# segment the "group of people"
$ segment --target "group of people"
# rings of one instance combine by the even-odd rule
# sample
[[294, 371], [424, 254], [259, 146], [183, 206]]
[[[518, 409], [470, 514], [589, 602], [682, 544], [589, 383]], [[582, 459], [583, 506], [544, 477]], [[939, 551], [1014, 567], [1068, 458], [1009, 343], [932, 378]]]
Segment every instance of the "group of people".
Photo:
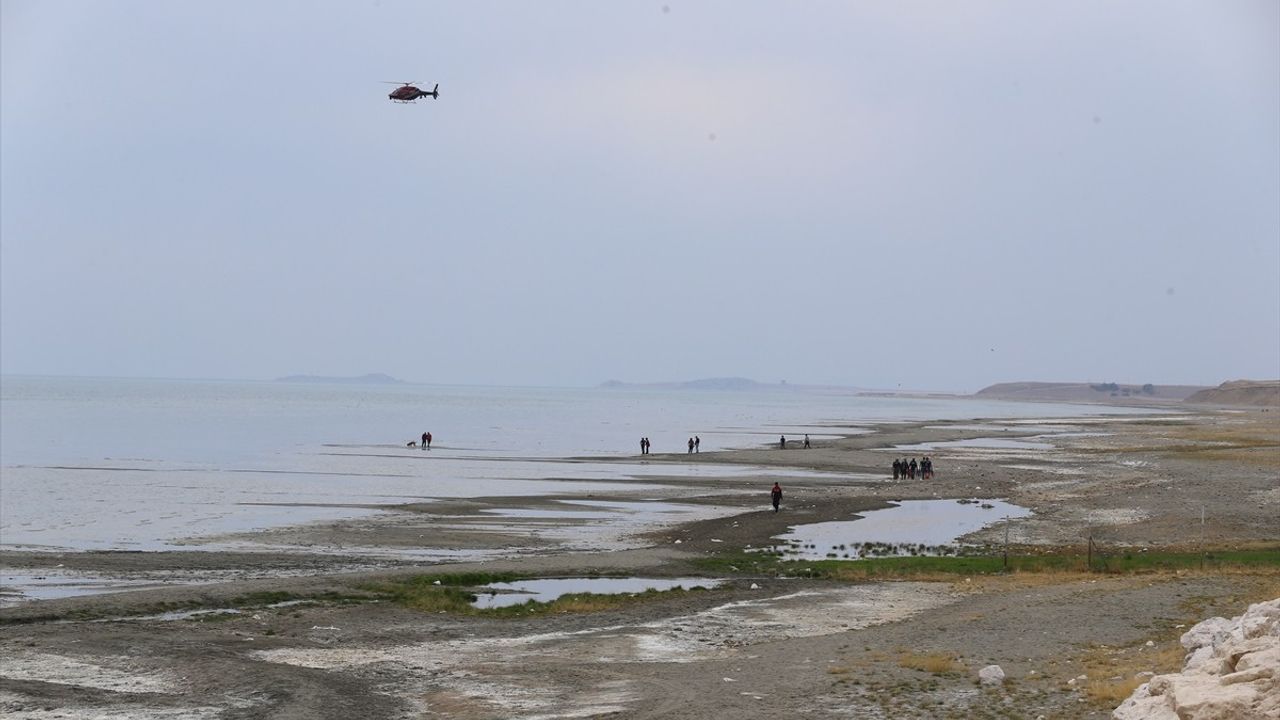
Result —
[[[803, 441], [803, 448], [808, 449], [811, 447], [809, 436], [805, 433]], [[780, 436], [780, 449], [786, 449], [787, 441], [785, 435]]]
[[917, 475], [921, 479], [931, 479], [933, 475], [932, 460], [926, 455], [919, 464], [914, 457], [909, 462], [905, 459], [895, 459], [893, 463], [893, 479], [916, 479]]
[[[691, 454], [700, 452], [700, 437], [695, 435], [687, 440], [688, 453]], [[642, 437], [640, 440], [641, 455], [645, 455], [650, 454], [650, 449], [651, 445], [650, 440], [646, 437]]]

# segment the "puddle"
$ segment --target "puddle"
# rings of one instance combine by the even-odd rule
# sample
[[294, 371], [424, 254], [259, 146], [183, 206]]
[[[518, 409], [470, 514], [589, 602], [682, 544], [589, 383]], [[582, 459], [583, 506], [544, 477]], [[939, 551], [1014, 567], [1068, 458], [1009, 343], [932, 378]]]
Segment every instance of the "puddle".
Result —
[[1029, 517], [1031, 510], [999, 500], [984, 500], [961, 502], [953, 500], [904, 500], [894, 507], [866, 512], [861, 519], [800, 525], [777, 537], [783, 544], [775, 547], [793, 558], [810, 560], [831, 559], [855, 559], [871, 556], [936, 555], [954, 553], [957, 538], [1007, 518]]
[[0, 578], [0, 608], [35, 600], [51, 600], [127, 590], [159, 588], [165, 584], [152, 581], [135, 581], [59, 573], [47, 571], [38, 574], [10, 572], [6, 571]]
[[680, 586], [686, 589], [697, 587], [709, 589], [719, 586], [723, 581], [717, 579], [697, 578], [666, 578], [662, 579], [629, 577], [625, 578], [557, 578], [524, 580], [511, 583], [494, 583], [484, 587], [492, 592], [479, 595], [473, 605], [480, 609], [504, 607], [522, 604], [529, 601], [550, 602], [566, 594], [579, 593], [613, 594], [638, 593], [648, 590], [670, 590]]

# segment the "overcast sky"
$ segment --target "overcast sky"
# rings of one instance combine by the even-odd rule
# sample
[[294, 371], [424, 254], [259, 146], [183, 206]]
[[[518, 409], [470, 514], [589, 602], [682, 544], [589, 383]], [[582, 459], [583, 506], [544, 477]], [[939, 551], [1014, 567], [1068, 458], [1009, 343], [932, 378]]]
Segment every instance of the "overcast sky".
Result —
[[[587, 386], [612, 378], [639, 382], [740, 374], [762, 381], [962, 390], [1011, 379], [1214, 384], [1232, 378], [1280, 377], [1280, 4], [1273, 0], [1112, 2], [453, 2], [3, 1], [0, 27], [0, 368], [4, 373], [239, 378], [383, 372], [415, 382]], [[395, 105], [383, 80], [440, 84], [440, 99]]]

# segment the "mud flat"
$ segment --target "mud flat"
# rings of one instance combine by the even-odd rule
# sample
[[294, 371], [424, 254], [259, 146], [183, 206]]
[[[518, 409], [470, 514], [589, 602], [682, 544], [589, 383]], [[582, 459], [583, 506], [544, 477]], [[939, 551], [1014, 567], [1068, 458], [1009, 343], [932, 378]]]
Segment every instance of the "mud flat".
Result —
[[[1280, 424], [1275, 413], [1237, 412], [1170, 416], [884, 424], [802, 448], [650, 456], [650, 468], [673, 462], [752, 468], [751, 472], [649, 473], [633, 482], [610, 474], [607, 498], [581, 489], [581, 477], [562, 495], [457, 499], [406, 505], [389, 512], [214, 540], [243, 548], [162, 552], [4, 552], [0, 564], [11, 577], [82, 580], [88, 594], [32, 600], [13, 582], [0, 616], [0, 705], [5, 717], [266, 718], [850, 717], [855, 718], [1105, 717], [1144, 677], [1182, 665], [1177, 636], [1204, 617], [1239, 615], [1250, 601], [1280, 597]], [[790, 560], [760, 552], [799, 526], [849, 521], [905, 500], [1007, 502], [1030, 513], [965, 535], [970, 561], [994, 562], [1003, 555], [1006, 530], [1016, 572], [962, 571], [944, 564], [923, 569], [866, 561]], [[450, 604], [490, 582], [519, 577], [589, 577], [715, 578], [716, 588], [567, 598], [563, 605], [518, 605], [481, 612]], [[887, 470], [894, 457], [930, 454], [938, 474], [931, 480], [892, 481]], [[995, 663], [1007, 674], [1001, 686], [979, 685], [976, 672]], [[777, 479], [785, 489], [781, 513], [768, 508], [768, 488]], [[144, 589], [102, 592], [112, 582], [146, 584]], [[1194, 554], [1202, 563], [1174, 563], [1178, 551]], [[1249, 552], [1249, 562], [1230, 560], [1230, 551]], [[1031, 566], [1036, 558], [1061, 559], [1057, 565]], [[1090, 538], [1099, 557], [1085, 567]]]

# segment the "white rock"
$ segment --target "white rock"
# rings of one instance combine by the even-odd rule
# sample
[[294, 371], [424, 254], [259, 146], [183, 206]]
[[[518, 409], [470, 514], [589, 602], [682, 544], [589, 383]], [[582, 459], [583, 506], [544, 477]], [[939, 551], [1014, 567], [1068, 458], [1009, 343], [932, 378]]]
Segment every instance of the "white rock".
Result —
[[1211, 645], [1198, 648], [1187, 657], [1184, 666], [1184, 672], [1196, 671], [1212, 663], [1214, 659], [1214, 650]]
[[760, 588], [760, 587], [757, 583], [752, 583], [750, 587], [750, 589], [755, 590]]
[[1240, 626], [1244, 638], [1249, 639], [1267, 636], [1280, 636], [1280, 598], [1272, 601], [1251, 605], [1240, 619]]
[[998, 665], [989, 665], [981, 669], [978, 673], [981, 684], [986, 685], [998, 685], [1002, 684], [1005, 678], [1005, 674], [1002, 668]]
[[1189, 652], [1182, 673], [1155, 676], [1112, 712], [1114, 720], [1224, 720], [1251, 719], [1280, 720], [1280, 599], [1250, 606], [1244, 614], [1232, 619], [1212, 618], [1192, 627], [1180, 640]]
[[1179, 720], [1177, 713], [1166, 706], [1163, 698], [1151, 696], [1148, 684], [1143, 684], [1136, 689], [1132, 695], [1113, 711], [1113, 720]]
[[1214, 617], [1197, 624], [1181, 636], [1180, 641], [1183, 647], [1190, 653], [1200, 648], [1213, 645], [1228, 637], [1231, 631], [1231, 621], [1221, 617]]

